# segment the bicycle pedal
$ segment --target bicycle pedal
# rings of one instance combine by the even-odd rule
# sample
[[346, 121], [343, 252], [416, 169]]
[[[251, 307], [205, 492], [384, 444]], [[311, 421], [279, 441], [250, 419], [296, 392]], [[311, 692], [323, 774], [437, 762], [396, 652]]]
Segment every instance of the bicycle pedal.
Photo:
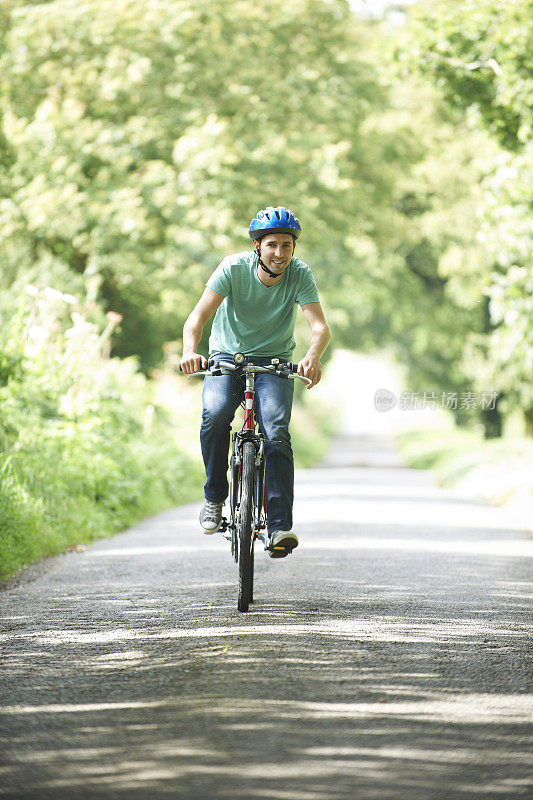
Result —
[[271, 558], [283, 558], [292, 553], [293, 548], [291, 548], [279, 545], [268, 548], [268, 551]]

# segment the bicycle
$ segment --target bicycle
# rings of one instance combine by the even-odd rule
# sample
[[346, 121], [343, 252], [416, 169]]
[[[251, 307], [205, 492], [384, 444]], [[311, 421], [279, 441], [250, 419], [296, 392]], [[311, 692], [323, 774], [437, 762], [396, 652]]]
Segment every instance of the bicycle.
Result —
[[245, 379], [244, 397], [241, 406], [244, 410], [244, 421], [241, 430], [232, 434], [230, 468], [230, 518], [223, 517], [219, 530], [231, 543], [231, 553], [239, 568], [239, 586], [237, 607], [239, 611], [246, 612], [253, 601], [254, 577], [254, 547], [257, 539], [263, 542], [265, 550], [271, 549], [267, 534], [267, 514], [265, 498], [265, 459], [264, 438], [258, 429], [254, 411], [255, 399], [255, 375], [259, 373], [269, 373], [283, 379], [300, 379], [304, 382], [311, 383], [309, 379], [297, 374], [298, 365], [292, 362], [284, 362], [274, 357], [268, 366], [255, 365], [241, 353], [235, 353], [232, 362], [210, 358], [207, 369], [193, 374], [197, 376], [221, 376], [226, 369], [242, 374]]

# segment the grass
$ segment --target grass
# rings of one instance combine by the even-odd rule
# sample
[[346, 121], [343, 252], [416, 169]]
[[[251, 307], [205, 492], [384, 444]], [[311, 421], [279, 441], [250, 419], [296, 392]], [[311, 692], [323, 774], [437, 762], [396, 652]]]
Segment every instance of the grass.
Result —
[[404, 461], [411, 467], [434, 470], [439, 483], [444, 486], [457, 488], [465, 492], [488, 500], [496, 504], [516, 506], [533, 513], [533, 442], [526, 439], [503, 438], [490, 440], [484, 439], [481, 431], [456, 427], [451, 419], [443, 418], [438, 427], [408, 430], [396, 435], [396, 441]]
[[178, 445], [170, 440], [168, 430], [165, 437], [159, 435], [119, 442], [110, 439], [99, 446], [84, 448], [84, 460], [80, 460], [77, 448], [55, 449], [49, 446], [36, 458], [34, 452], [25, 451], [10, 461], [4, 461], [0, 477], [0, 579], [13, 578], [25, 566], [45, 557], [58, 554], [73, 546], [90, 542], [119, 532], [140, 519], [169, 507], [196, 499], [201, 495], [202, 473], [200, 461], [181, 451]]

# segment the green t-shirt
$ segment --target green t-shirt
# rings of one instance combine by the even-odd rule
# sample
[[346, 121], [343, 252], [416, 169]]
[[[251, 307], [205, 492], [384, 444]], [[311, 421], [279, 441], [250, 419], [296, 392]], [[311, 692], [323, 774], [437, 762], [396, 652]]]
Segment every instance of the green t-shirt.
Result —
[[223, 296], [224, 300], [216, 312], [209, 342], [210, 353], [221, 352], [233, 353], [242, 352], [248, 356], [276, 356], [290, 361], [295, 345], [294, 332], [297, 309], [296, 304], [302, 305], [319, 301], [315, 280], [308, 265], [293, 256], [280, 282], [270, 287], [264, 286], [257, 274], [257, 257], [254, 250], [231, 255], [223, 260], [206, 283], [207, 287]]

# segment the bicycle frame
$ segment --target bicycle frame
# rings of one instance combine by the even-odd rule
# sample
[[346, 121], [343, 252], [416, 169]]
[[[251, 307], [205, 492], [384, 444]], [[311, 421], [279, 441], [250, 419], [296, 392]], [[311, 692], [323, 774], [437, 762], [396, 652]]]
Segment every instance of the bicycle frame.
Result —
[[[240, 469], [242, 461], [242, 446], [245, 441], [253, 441], [256, 455], [255, 459], [256, 475], [254, 497], [255, 512], [253, 536], [254, 542], [267, 525], [267, 516], [265, 496], [265, 473], [264, 436], [256, 430], [256, 423], [254, 411], [255, 403], [255, 374], [253, 367], [248, 370], [245, 365], [244, 370], [246, 381], [244, 396], [244, 423], [240, 432], [234, 432], [232, 436], [232, 455], [230, 465], [230, 519], [227, 523], [227, 528], [232, 532], [232, 543], [237, 530], [236, 515], [239, 501]], [[233, 545], [232, 550], [235, 557], [238, 549]]]

